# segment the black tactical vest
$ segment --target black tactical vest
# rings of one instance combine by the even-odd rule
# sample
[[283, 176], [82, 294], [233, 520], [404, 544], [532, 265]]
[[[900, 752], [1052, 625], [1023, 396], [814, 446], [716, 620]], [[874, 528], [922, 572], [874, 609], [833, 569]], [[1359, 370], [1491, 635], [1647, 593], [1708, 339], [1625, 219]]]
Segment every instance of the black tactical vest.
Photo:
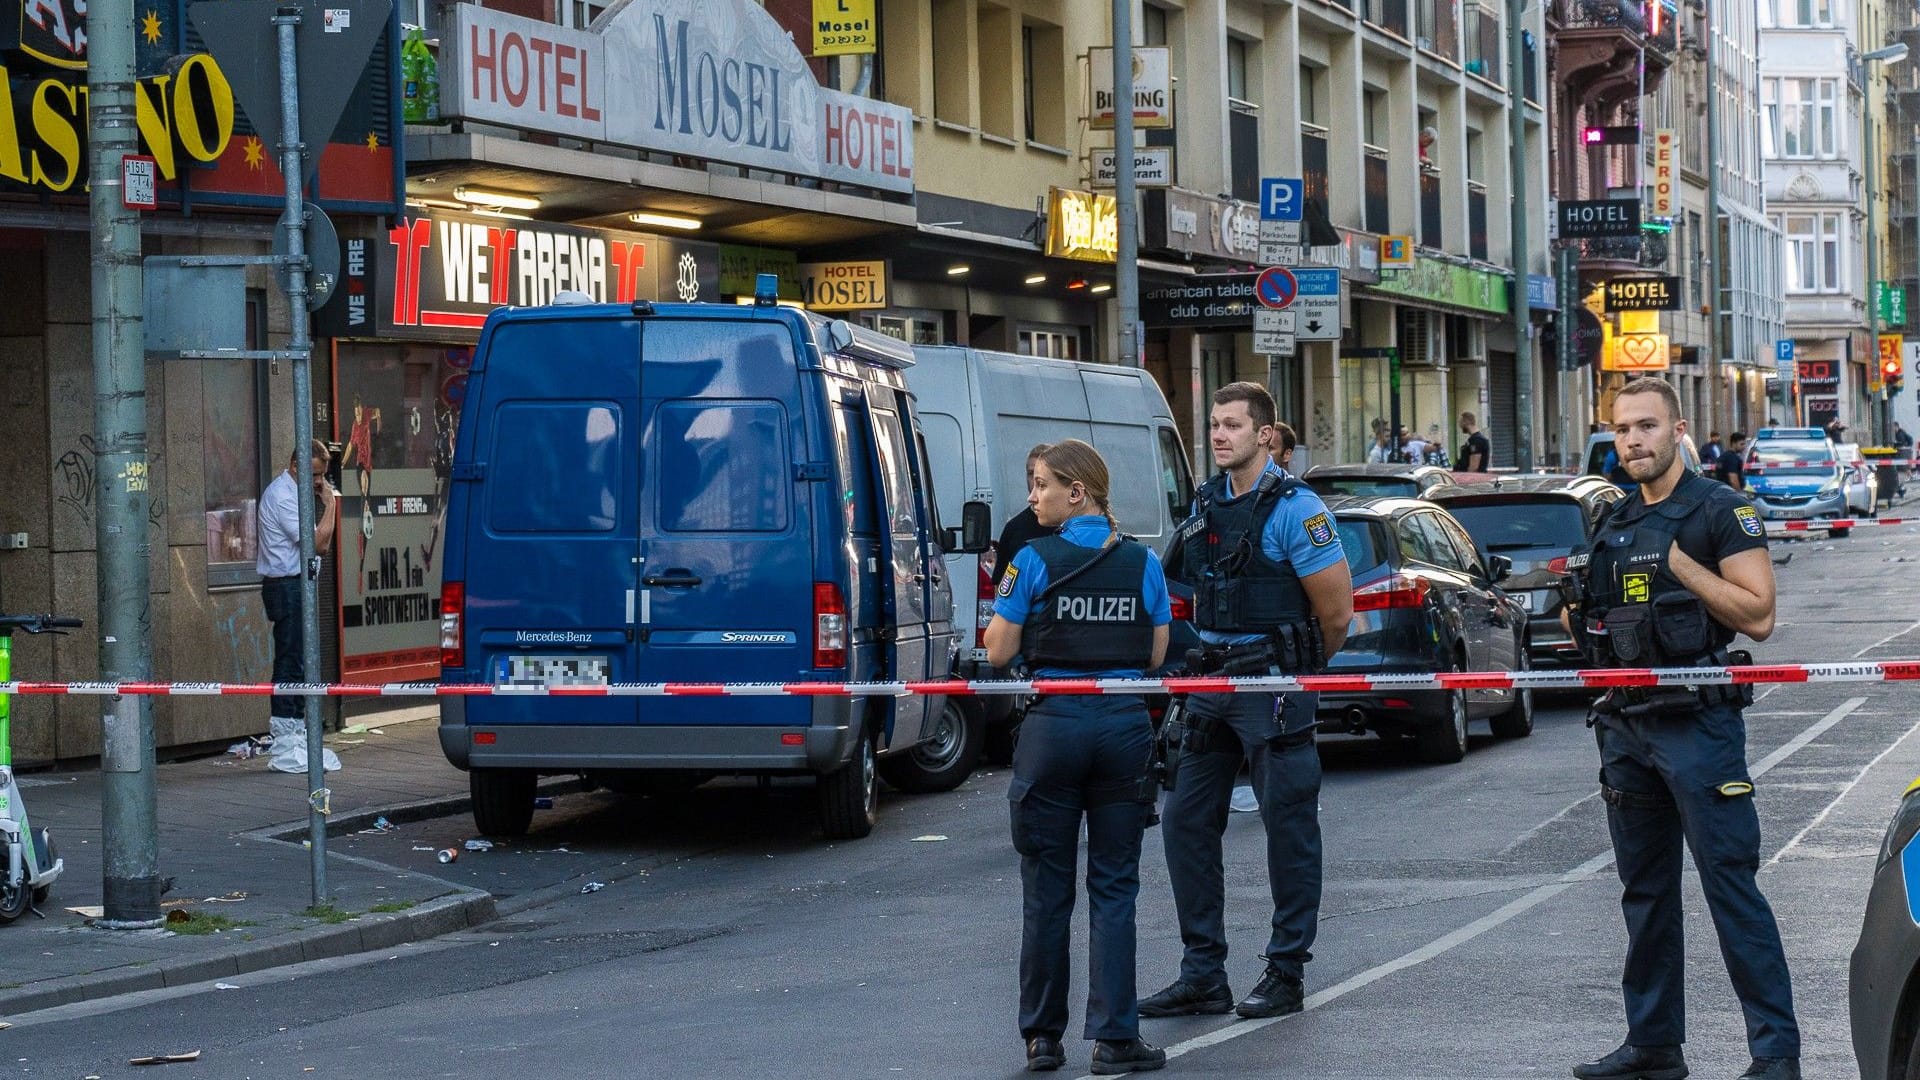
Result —
[[1196, 495], [1196, 513], [1178, 529], [1175, 541], [1179, 554], [1170, 571], [1194, 589], [1194, 625], [1200, 629], [1229, 634], [1272, 634], [1283, 626], [1306, 624], [1312, 609], [1299, 577], [1290, 563], [1274, 561], [1265, 554], [1261, 538], [1267, 521], [1281, 500], [1292, 497], [1300, 485], [1294, 478], [1266, 472], [1252, 491], [1232, 499], [1226, 498], [1227, 474], [1220, 473], [1201, 486]]
[[1575, 573], [1584, 575], [1586, 602], [1582, 614], [1599, 650], [1588, 659], [1619, 666], [1691, 666], [1711, 662], [1715, 653], [1733, 641], [1734, 633], [1711, 619], [1701, 599], [1686, 591], [1668, 567], [1668, 557], [1682, 526], [1702, 507], [1702, 494], [1690, 476], [1665, 500], [1647, 509], [1638, 490], [1619, 502], [1604, 517], [1588, 545], [1576, 551], [1570, 561]]
[[1126, 537], [1102, 549], [1088, 549], [1056, 535], [1031, 540], [1029, 546], [1046, 566], [1048, 584], [1037, 599], [1037, 608], [1022, 626], [1022, 654], [1030, 666], [1081, 670], [1146, 669], [1151, 665], [1154, 625], [1143, 594], [1148, 548]]

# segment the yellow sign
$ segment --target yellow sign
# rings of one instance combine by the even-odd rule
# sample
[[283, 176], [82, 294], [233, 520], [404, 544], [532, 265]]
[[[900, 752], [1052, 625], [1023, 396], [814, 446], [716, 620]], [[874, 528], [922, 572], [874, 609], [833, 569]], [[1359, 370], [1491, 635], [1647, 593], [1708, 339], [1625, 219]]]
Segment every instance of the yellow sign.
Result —
[[1115, 263], [1117, 252], [1117, 202], [1112, 196], [1054, 187], [1050, 189], [1048, 205], [1048, 225], [1045, 252], [1048, 256], [1107, 263]]
[[1656, 334], [1660, 332], [1660, 320], [1658, 311], [1624, 311], [1617, 314], [1619, 333], [1624, 334]]
[[1656, 217], [1668, 217], [1673, 213], [1674, 161], [1677, 142], [1674, 129], [1661, 127], [1653, 132], [1653, 155], [1654, 159], [1650, 213]]
[[802, 286], [802, 298], [806, 307], [831, 311], [876, 309], [888, 307], [888, 265], [884, 260], [801, 264], [799, 270]]
[[1640, 373], [1666, 370], [1669, 366], [1670, 341], [1667, 334], [1622, 334], [1611, 338], [1607, 354], [1603, 356], [1603, 370]]
[[877, 51], [875, 0], [813, 0], [812, 7], [814, 34], [813, 56], [871, 54]]
[[[1902, 359], [1902, 348], [1904, 339], [1902, 334], [1880, 334], [1878, 338], [1879, 358], [1883, 366], [1888, 364], [1899, 365]], [[1896, 366], [1893, 370], [1901, 370]]]
[[[0, 187], [7, 181], [51, 192], [87, 189], [87, 85], [54, 78], [14, 81], [6, 68], [0, 66]], [[160, 178], [172, 181], [180, 171], [176, 148], [195, 163], [218, 162], [233, 134], [236, 106], [226, 77], [208, 54], [192, 54], [180, 61], [170, 74], [153, 76], [137, 82], [134, 97], [135, 125], [142, 151], [155, 159]]]
[[1414, 238], [1410, 235], [1384, 235], [1379, 238], [1379, 260], [1382, 267], [1412, 267], [1415, 263]]

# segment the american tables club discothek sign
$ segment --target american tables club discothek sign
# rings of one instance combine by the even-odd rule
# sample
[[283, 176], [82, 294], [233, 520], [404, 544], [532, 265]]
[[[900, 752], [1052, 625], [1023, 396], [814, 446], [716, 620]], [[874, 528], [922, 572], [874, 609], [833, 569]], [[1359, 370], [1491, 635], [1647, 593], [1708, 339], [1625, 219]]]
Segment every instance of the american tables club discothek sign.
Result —
[[628, 303], [636, 299], [681, 302], [720, 300], [718, 245], [625, 232], [439, 211], [432, 214], [388, 220], [385, 228], [370, 223], [356, 230], [342, 223], [342, 276], [335, 295], [315, 316], [315, 334], [329, 337], [474, 341], [489, 311], [497, 307], [548, 304], [562, 290], [582, 291], [597, 302]]

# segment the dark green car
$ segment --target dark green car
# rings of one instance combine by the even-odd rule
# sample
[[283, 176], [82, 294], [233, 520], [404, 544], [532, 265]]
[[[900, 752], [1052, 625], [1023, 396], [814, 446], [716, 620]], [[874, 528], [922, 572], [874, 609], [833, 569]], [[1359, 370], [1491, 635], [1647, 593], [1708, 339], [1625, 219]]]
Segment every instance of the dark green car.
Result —
[[1920, 778], [1909, 785], [1887, 831], [1880, 853], [1858, 944], [1851, 957], [1850, 1002], [1853, 1044], [1863, 1080], [1920, 1080], [1920, 840]]

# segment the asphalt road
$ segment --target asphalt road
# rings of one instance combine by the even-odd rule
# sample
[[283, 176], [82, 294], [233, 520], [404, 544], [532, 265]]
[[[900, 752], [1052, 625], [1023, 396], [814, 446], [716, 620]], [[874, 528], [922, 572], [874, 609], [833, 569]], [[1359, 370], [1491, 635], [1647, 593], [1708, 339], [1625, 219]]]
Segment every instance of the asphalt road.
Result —
[[[237, 989], [183, 988], [18, 1017], [0, 1036], [0, 1074], [64, 1077], [127, 1075], [133, 1055], [200, 1049], [201, 1062], [163, 1068], [214, 1077], [1013, 1077], [1024, 1063], [1014, 1023], [1019, 894], [1017, 860], [1006, 839], [1005, 771], [988, 770], [947, 796], [889, 797], [873, 837], [836, 845], [817, 839], [804, 785], [716, 784], [671, 801], [563, 796], [524, 842], [463, 856], [444, 872], [498, 892], [509, 909], [558, 895], [480, 930], [387, 953], [240, 977]], [[1507, 743], [1478, 732], [1464, 764], [1429, 768], [1373, 739], [1324, 738], [1326, 896], [1305, 1014], [1267, 1023], [1216, 1018], [1146, 1021], [1146, 1036], [1178, 1054], [1168, 1073], [1350, 1078], [1566, 1077], [1569, 1063], [1610, 1050], [1624, 1034], [1618, 984], [1624, 937], [1596, 779], [1597, 757], [1578, 702], [1548, 699], [1533, 737]], [[1866, 684], [1774, 687], [1747, 714], [1764, 836], [1762, 882], [1785, 931], [1811, 1079], [1856, 1076], [1847, 1027], [1846, 971], [1877, 843], [1900, 791], [1920, 770], [1911, 688]], [[1920, 658], [1920, 530], [1897, 528], [1784, 544], [1780, 630], [1754, 652], [1763, 661]], [[1689, 1054], [1695, 1077], [1736, 1076], [1747, 1063], [1741, 1022], [1697, 887], [1689, 876]], [[1228, 831], [1233, 989], [1251, 989], [1268, 915], [1257, 820], [1236, 814]], [[1140, 909], [1141, 993], [1172, 978], [1180, 951], [1157, 829], [1148, 836]], [[449, 819], [353, 839], [351, 854], [426, 866], [433, 850], [467, 838], [470, 823]], [[1087, 1044], [1069, 1041], [1067, 1077], [1085, 1071]]]

